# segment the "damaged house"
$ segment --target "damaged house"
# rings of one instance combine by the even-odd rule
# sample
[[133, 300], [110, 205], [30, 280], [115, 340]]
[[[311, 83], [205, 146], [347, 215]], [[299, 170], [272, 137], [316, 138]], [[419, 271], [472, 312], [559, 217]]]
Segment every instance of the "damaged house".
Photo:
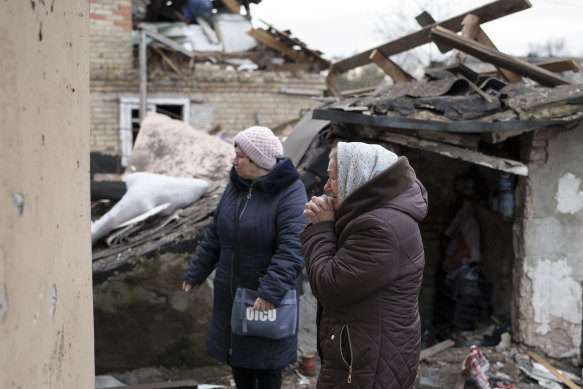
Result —
[[247, 1], [213, 1], [212, 11], [200, 16], [189, 15], [186, 9], [187, 1], [137, 0], [91, 0], [90, 5], [90, 18], [91, 158], [93, 174], [110, 173], [119, 174], [124, 171], [140, 126], [140, 109], [159, 112], [192, 125], [196, 130], [221, 132], [228, 137], [249, 126], [259, 124], [278, 130], [278, 126], [299, 119], [303, 110], [315, 107], [319, 102], [309, 100], [311, 96], [322, 96], [326, 88], [324, 77], [318, 72], [329, 67], [329, 62], [321, 57], [318, 51], [307, 48], [305, 44], [286, 31], [280, 31], [265, 23], [262, 28], [252, 28], [249, 14], [243, 15]]
[[[474, 329], [493, 320], [510, 330], [514, 341], [538, 348], [553, 357], [579, 360], [581, 351], [582, 311], [583, 250], [580, 244], [583, 203], [582, 187], [583, 163], [580, 150], [583, 145], [583, 86], [565, 76], [579, 71], [579, 64], [572, 60], [557, 60], [535, 64], [499, 52], [481, 29], [479, 24], [530, 7], [528, 0], [494, 2], [439, 23], [431, 23], [414, 33], [332, 64], [327, 80], [333, 95], [337, 75], [371, 62], [376, 63], [395, 83], [381, 86], [368, 93], [324, 99], [325, 104], [300, 121], [285, 143], [287, 152], [299, 166], [307, 186], [318, 194], [326, 177], [327, 154], [331, 145], [340, 140], [379, 143], [401, 155], [406, 155], [428, 190], [430, 207], [428, 217], [421, 225], [426, 251], [426, 266], [420, 303], [421, 314], [438, 331]], [[390, 56], [432, 41], [444, 52], [455, 49], [447, 66], [427, 70], [424, 81], [414, 80], [392, 60]], [[472, 62], [464, 60], [469, 55], [492, 66], [490, 71], [472, 69]]]
[[[260, 121], [269, 126], [288, 121], [309, 105], [310, 111], [303, 115], [283, 144], [286, 155], [293, 159], [310, 194], [322, 194], [330, 148], [339, 140], [377, 143], [407, 157], [429, 192], [429, 217], [420, 224], [427, 258], [419, 306], [425, 329], [431, 329], [432, 337], [424, 339], [426, 347], [445, 339], [453, 339], [457, 345], [497, 344], [503, 332], [511, 333], [513, 341], [555, 358], [565, 358], [580, 365], [583, 324], [582, 288], [583, 158], [583, 86], [571, 78], [581, 67], [571, 59], [555, 59], [534, 63], [499, 52], [479, 25], [531, 7], [527, 0], [499, 0], [438, 23], [426, 14], [416, 32], [332, 64], [323, 64], [317, 70], [329, 67], [326, 81], [314, 71], [314, 62], [301, 72], [276, 69], [253, 60], [262, 70], [235, 72], [210, 59], [210, 54], [185, 55], [178, 50], [168, 53], [167, 47], [149, 48], [148, 59], [161, 52], [157, 66], [148, 62], [148, 80], [147, 103], [157, 107], [156, 98], [184, 98], [187, 115], [174, 120], [207, 132], [219, 124], [228, 136]], [[170, 229], [113, 247], [95, 246], [93, 256], [96, 329], [96, 363], [98, 372], [160, 364], [193, 366], [212, 363], [203, 351], [213, 284], [204, 284], [198, 294], [189, 297], [179, 292], [179, 282], [221, 193], [221, 176], [199, 201], [178, 211], [182, 218]], [[114, 155], [124, 167], [122, 133], [129, 130], [111, 118], [122, 114], [122, 104], [130, 105], [139, 130], [140, 84], [134, 56], [127, 54], [117, 80], [112, 62], [106, 61], [92, 73], [92, 120], [111, 108], [110, 122], [92, 121], [92, 149], [98, 156]], [[427, 43], [435, 44], [444, 52], [452, 52], [449, 63], [426, 70], [423, 80], [414, 79], [390, 57]], [[393, 83], [371, 87], [365, 91], [342, 93], [335, 88], [339, 75], [372, 62], [385, 72]], [[299, 352], [313, 352], [315, 314], [307, 283], [305, 282]], [[291, 36], [268, 25], [268, 31], [248, 33], [264, 45], [278, 46], [269, 38]], [[485, 339], [465, 339], [464, 332], [488, 326], [496, 327]], [[265, 100], [288, 110], [270, 118], [273, 109], [263, 109]], [[142, 23], [141, 34], [156, 40], [158, 33]], [[238, 104], [243, 106], [237, 118], [228, 117], [229, 110]], [[99, 84], [99, 75], [111, 77], [112, 85]], [[301, 55], [316, 59], [316, 54], [305, 48]], [[129, 41], [130, 32], [115, 32]], [[97, 0], [90, 3], [105, 6], [107, 1]], [[246, 51], [247, 55], [257, 54], [257, 47]], [[224, 61], [231, 55], [214, 53]], [[149, 124], [154, 116], [147, 115], [144, 123]], [[311, 100], [312, 90], [321, 97]], [[100, 14], [92, 7], [92, 16]], [[143, 166], [136, 171], [150, 170]]]

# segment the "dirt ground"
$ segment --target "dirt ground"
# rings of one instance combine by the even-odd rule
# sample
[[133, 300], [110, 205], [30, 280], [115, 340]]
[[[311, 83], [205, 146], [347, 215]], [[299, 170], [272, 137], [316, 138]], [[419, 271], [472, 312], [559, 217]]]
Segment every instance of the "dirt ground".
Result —
[[[433, 355], [420, 362], [415, 389], [427, 389], [431, 388], [448, 389], [471, 389], [477, 386], [468, 378], [464, 381], [461, 371], [463, 361], [470, 351], [469, 347], [452, 347]], [[529, 377], [520, 367], [527, 368], [532, 366], [532, 361], [523, 347], [512, 345], [504, 347], [479, 347], [490, 363], [489, 377], [493, 386], [497, 382], [508, 385], [513, 384], [515, 389], [559, 388], [566, 387], [555, 383], [541, 385], [534, 379]], [[141, 369], [129, 372], [110, 374], [126, 384], [132, 384], [182, 380], [195, 379], [199, 385], [203, 384], [226, 388], [235, 388], [228, 366], [218, 365], [214, 367], [195, 368], [187, 370], [170, 370], [162, 368]], [[284, 371], [282, 389], [310, 389], [316, 387], [318, 367], [315, 376], [302, 376], [298, 364], [288, 366]], [[567, 359], [557, 360], [544, 358], [553, 367], [580, 377], [582, 372], [579, 360]]]

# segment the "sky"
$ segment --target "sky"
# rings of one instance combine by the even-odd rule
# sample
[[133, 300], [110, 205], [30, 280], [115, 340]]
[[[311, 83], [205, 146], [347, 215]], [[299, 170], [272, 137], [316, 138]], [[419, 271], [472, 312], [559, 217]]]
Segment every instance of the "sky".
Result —
[[[324, 58], [332, 60], [349, 57], [405, 35], [418, 29], [414, 17], [427, 9], [436, 21], [444, 20], [492, 2], [488, 0], [293, 0], [263, 0], [258, 4], [251, 4], [250, 9], [254, 27], [259, 28], [266, 28], [262, 20], [281, 30], [290, 30], [293, 36], [305, 43], [310, 49], [322, 51]], [[565, 46], [562, 55], [576, 57], [583, 57], [583, 0], [529, 0], [533, 7], [484, 24], [482, 28], [501, 52], [517, 56], [526, 56], [533, 47], [542, 45], [548, 42], [564, 41]], [[385, 32], [385, 36], [378, 33], [379, 25]], [[393, 36], [387, 38], [387, 29], [392, 30]]]

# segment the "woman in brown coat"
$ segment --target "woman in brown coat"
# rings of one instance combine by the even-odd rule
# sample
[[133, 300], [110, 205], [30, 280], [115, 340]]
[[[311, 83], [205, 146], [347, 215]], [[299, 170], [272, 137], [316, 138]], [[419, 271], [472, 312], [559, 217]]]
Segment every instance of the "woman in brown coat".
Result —
[[318, 389], [337, 388], [412, 388], [416, 377], [420, 352], [420, 320], [418, 310], [418, 298], [424, 267], [424, 251], [418, 224], [426, 215], [428, 207], [426, 190], [416, 176], [406, 157], [400, 157], [378, 145], [339, 142], [338, 147], [331, 152], [328, 168], [329, 178], [324, 188], [331, 196], [312, 197], [303, 214], [312, 221], [300, 235], [302, 243], [308, 277], [313, 292], [318, 301], [317, 325], [318, 329], [318, 350], [322, 365], [318, 380]]

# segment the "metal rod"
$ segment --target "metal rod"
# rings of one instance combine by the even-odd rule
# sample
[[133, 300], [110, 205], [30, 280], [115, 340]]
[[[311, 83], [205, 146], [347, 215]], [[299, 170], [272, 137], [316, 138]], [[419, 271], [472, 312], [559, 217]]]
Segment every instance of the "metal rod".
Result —
[[140, 123], [143, 121], [146, 115], [147, 105], [147, 59], [146, 54], [147, 44], [146, 46], [147, 32], [143, 28], [140, 32], [139, 57], [140, 75]]

